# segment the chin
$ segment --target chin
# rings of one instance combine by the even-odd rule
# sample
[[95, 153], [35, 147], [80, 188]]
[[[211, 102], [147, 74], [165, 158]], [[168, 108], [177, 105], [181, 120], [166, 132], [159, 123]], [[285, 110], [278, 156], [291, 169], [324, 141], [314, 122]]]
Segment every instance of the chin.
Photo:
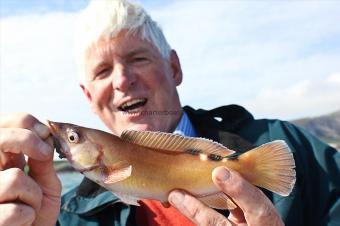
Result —
[[130, 125], [126, 128], [130, 130], [145, 131], [159, 131], [159, 129], [156, 129], [153, 125], [147, 124], [133, 124], [135, 125]]

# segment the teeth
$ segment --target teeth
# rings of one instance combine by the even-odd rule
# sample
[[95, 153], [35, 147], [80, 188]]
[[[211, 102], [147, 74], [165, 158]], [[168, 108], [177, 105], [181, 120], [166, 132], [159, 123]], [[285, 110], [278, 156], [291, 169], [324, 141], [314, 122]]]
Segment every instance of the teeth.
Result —
[[141, 103], [145, 102], [145, 99], [141, 99], [143, 98], [139, 99], [136, 99], [123, 104], [121, 107], [123, 109], [129, 108], [130, 106]]

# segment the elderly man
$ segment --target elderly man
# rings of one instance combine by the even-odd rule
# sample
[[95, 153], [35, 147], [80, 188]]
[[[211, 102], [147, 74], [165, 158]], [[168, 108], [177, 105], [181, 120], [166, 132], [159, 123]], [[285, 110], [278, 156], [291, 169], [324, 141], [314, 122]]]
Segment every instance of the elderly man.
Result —
[[[61, 197], [60, 183], [54, 171], [52, 162], [53, 146], [48, 128], [32, 116], [27, 114], [19, 114], [1, 115], [0, 162], [0, 225], [56, 225], [114, 225], [284, 225], [335, 225], [340, 223], [339, 178], [339, 153], [310, 135], [288, 123], [276, 120], [255, 120], [250, 113], [240, 106], [232, 105], [217, 108], [209, 111], [193, 109], [187, 106], [182, 109], [176, 87], [182, 83], [182, 72], [179, 60], [175, 51], [171, 49], [159, 27], [141, 7], [123, 0], [103, 0], [92, 2], [82, 15], [79, 28], [77, 45], [81, 77], [80, 85], [93, 110], [114, 134], [119, 135], [124, 129], [146, 130], [172, 132], [188, 136], [200, 136], [215, 140], [234, 150], [243, 151], [266, 142], [277, 139], [284, 139], [293, 151], [296, 162], [297, 182], [291, 196], [284, 197], [259, 189], [245, 181], [237, 172], [221, 167], [212, 171], [212, 178], [217, 187], [236, 202], [239, 208], [229, 211], [217, 211], [208, 207], [189, 194], [179, 190], [169, 193], [170, 208], [165, 208], [158, 201], [142, 200], [139, 207], [126, 205], [111, 193], [86, 179], [77, 187]], [[27, 176], [23, 171], [25, 160], [22, 155], [28, 155], [29, 172]], [[216, 120], [216, 116], [223, 120]]]

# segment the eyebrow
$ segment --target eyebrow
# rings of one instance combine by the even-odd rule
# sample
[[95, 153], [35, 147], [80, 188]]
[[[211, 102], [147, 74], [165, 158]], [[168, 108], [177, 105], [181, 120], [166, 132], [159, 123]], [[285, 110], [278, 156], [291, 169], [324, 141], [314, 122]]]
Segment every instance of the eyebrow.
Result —
[[103, 67], [107, 65], [108, 64], [103, 61], [99, 61], [95, 63], [92, 71], [95, 73], [96, 73], [96, 71]]
[[150, 53], [149, 49], [148, 48], [140, 47], [142, 48], [138, 48], [133, 50], [128, 53], [127, 53], [125, 57], [129, 57], [128, 58], [138, 54], [145, 53]]

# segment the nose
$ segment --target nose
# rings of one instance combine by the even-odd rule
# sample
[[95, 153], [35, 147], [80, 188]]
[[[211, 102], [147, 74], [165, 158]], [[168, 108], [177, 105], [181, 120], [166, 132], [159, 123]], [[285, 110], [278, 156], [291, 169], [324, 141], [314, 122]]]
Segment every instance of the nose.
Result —
[[135, 83], [136, 81], [136, 77], [127, 66], [121, 63], [115, 65], [112, 73], [113, 73], [112, 83], [114, 91], [115, 90], [119, 90], [117, 91], [125, 92], [129, 90]]

